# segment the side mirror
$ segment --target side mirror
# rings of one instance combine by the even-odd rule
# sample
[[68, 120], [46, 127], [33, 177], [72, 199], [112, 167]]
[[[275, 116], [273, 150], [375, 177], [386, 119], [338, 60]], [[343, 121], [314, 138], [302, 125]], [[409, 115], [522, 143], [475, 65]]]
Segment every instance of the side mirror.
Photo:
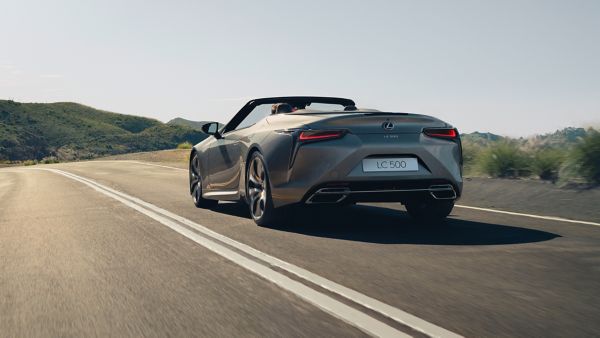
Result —
[[217, 139], [220, 136], [218, 131], [219, 123], [215, 122], [210, 122], [205, 124], [201, 126], [201, 128], [203, 132], [209, 135], [215, 136]]

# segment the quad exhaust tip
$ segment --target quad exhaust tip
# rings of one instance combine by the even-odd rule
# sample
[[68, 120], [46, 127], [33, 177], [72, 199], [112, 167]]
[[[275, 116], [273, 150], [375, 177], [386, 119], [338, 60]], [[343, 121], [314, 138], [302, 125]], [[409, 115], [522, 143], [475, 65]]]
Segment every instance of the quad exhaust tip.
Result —
[[330, 203], [334, 204], [342, 201], [352, 192], [347, 188], [342, 187], [340, 188], [323, 188], [318, 190], [312, 195], [307, 199], [306, 203], [309, 204], [326, 203]]
[[440, 200], [453, 200], [457, 198], [456, 192], [452, 186], [448, 184], [444, 185], [433, 185], [429, 187], [429, 192], [431, 196], [435, 199]]

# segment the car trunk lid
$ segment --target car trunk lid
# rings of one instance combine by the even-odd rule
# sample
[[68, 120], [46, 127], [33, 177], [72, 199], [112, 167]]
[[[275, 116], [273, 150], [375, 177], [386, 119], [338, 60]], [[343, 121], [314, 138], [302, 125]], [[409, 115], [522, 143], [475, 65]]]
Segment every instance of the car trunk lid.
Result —
[[416, 134], [421, 133], [423, 128], [428, 127], [443, 127], [447, 125], [439, 120], [432, 117], [417, 114], [397, 113], [365, 113], [353, 112], [342, 114], [314, 114], [320, 116], [320, 119], [309, 122], [307, 126], [312, 129], [319, 129], [323, 130], [334, 129], [345, 129], [354, 134]]

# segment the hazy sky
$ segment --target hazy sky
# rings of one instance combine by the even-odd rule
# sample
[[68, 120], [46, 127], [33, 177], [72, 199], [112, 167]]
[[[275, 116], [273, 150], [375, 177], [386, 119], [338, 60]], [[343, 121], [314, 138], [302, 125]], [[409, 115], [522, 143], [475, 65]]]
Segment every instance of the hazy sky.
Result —
[[531, 1], [527, 0], [509, 1], [257, 1], [54, 1], [0, 0], [0, 98], [29, 102], [73, 101], [111, 111], [153, 117], [165, 121], [178, 116], [190, 119], [227, 121], [248, 98], [287, 95], [343, 96], [355, 99], [359, 106], [391, 111], [415, 112], [437, 116], [466, 132], [480, 130], [515, 136], [551, 131], [567, 126], [600, 125], [600, 1]]

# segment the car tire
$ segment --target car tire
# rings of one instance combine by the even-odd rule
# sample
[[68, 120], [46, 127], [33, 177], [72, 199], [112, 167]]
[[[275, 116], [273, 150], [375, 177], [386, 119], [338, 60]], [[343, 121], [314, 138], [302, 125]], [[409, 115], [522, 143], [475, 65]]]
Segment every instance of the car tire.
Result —
[[454, 206], [454, 200], [425, 200], [408, 202], [404, 205], [409, 215], [416, 220], [427, 223], [442, 220], [450, 214]]
[[256, 151], [250, 157], [246, 171], [246, 198], [249, 208], [250, 214], [255, 223], [260, 226], [272, 226], [280, 217], [280, 212], [273, 205], [269, 175], [264, 158], [260, 152]]
[[218, 202], [217, 200], [206, 199], [202, 197], [202, 180], [199, 167], [199, 159], [197, 153], [194, 153], [190, 162], [189, 170], [190, 190], [194, 203], [197, 208], [204, 208], [209, 209], [217, 206]]

